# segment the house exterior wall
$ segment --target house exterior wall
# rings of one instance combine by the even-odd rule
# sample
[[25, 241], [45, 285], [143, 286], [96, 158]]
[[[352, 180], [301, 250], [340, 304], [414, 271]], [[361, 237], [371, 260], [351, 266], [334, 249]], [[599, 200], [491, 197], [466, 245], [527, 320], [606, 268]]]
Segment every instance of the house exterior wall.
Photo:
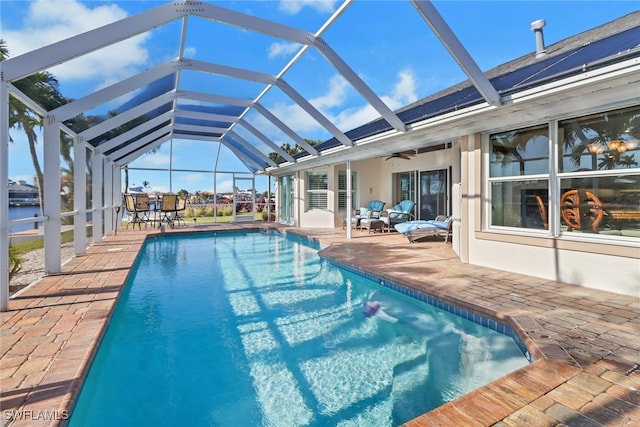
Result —
[[[483, 169], [483, 157], [488, 149], [483, 143], [483, 135], [478, 134], [466, 136], [468, 143], [462, 143], [462, 162], [464, 169], [462, 173], [460, 233], [454, 232], [454, 249], [456, 238], [460, 239], [458, 254], [463, 262], [532, 276], [547, 280], [556, 280], [572, 284], [640, 297], [640, 257], [639, 242], [632, 239], [617, 239], [599, 235], [573, 234], [567, 231], [554, 236], [549, 230], [536, 233], [523, 229], [504, 230], [491, 228], [486, 217], [491, 206], [484, 204], [488, 197]], [[548, 220], [553, 221], [551, 212]]]

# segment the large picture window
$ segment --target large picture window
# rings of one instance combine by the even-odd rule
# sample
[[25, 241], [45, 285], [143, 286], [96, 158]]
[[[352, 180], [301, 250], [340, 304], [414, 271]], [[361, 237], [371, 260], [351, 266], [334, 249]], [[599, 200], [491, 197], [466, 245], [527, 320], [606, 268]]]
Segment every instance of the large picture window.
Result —
[[[548, 135], [548, 125], [490, 135], [488, 170], [490, 207], [489, 222], [490, 227], [511, 227], [531, 229], [552, 229], [555, 235], [602, 235], [640, 238], [640, 145], [640, 107], [627, 108], [558, 121], [558, 134], [552, 147]], [[548, 218], [549, 205], [554, 206], [555, 218]], [[557, 154], [557, 163], [551, 159], [550, 149]], [[550, 187], [556, 196], [549, 201]]]
[[328, 210], [328, 172], [306, 172], [306, 204], [307, 210]]
[[560, 228], [562, 232], [616, 235], [631, 237], [640, 237], [640, 170], [639, 166], [640, 108], [636, 107], [600, 113], [559, 122], [559, 162], [558, 166], [560, 182]]
[[548, 229], [548, 223], [547, 213], [549, 186], [549, 147], [548, 126], [541, 126], [531, 128], [490, 135], [489, 186], [491, 205], [490, 226], [517, 227], [531, 229]]

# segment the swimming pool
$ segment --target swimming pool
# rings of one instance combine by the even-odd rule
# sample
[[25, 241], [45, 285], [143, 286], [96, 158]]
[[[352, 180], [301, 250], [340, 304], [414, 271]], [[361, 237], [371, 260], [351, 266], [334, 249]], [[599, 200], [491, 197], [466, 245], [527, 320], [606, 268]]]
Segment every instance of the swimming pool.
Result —
[[274, 233], [248, 232], [227, 233], [160, 236], [147, 241], [118, 304], [69, 420], [69, 426], [254, 425], [284, 426], [305, 425], [398, 425], [529, 363], [512, 338], [394, 290], [375, 281], [322, 260], [315, 248], [299, 240]]

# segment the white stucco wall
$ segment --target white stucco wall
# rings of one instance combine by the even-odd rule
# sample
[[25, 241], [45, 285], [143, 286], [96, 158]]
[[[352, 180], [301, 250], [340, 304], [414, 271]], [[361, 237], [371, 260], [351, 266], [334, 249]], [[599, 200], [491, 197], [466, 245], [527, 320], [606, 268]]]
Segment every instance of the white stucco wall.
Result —
[[[471, 238], [470, 242], [469, 263], [532, 276], [548, 280], [556, 280], [572, 284], [640, 297], [640, 261], [632, 258], [570, 250], [516, 244]], [[638, 249], [629, 247], [629, 251], [638, 251]], [[530, 285], [536, 286], [535, 282]]]
[[[640, 297], [640, 250], [637, 243], [631, 240], [609, 239], [603, 236], [596, 239], [569, 235], [553, 238], [548, 231], [504, 230], [494, 231], [483, 228], [482, 187], [480, 136], [469, 136], [470, 144], [462, 153], [467, 160], [463, 178], [468, 180], [463, 187], [466, 208], [460, 213], [463, 225], [460, 229], [468, 243], [466, 253], [468, 263], [531, 276], [546, 280], [561, 281], [566, 283], [618, 293]], [[531, 286], [536, 286], [536, 282], [532, 281]]]

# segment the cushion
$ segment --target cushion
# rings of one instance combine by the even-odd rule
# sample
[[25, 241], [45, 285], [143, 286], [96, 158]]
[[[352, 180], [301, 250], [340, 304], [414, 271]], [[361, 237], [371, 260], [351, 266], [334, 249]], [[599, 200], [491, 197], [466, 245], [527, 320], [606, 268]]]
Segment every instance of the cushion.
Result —
[[429, 220], [428, 222], [438, 228], [443, 229], [448, 229], [449, 221], [443, 221]]
[[359, 209], [359, 214], [357, 216], [364, 218], [368, 216], [368, 211], [370, 211], [366, 208], [362, 207], [360, 208]]

